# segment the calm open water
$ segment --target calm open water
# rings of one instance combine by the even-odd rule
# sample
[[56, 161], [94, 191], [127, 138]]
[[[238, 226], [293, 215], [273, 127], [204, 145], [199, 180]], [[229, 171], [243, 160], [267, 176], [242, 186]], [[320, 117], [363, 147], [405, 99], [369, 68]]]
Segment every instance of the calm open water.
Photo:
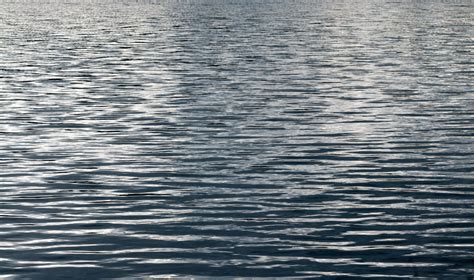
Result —
[[473, 1], [408, 1], [358, 0], [352, 1], [194, 0], [136, 1], [92, 0], [0, 0], [0, 275], [7, 279], [81, 279], [167, 277], [268, 277], [342, 279], [472, 279], [474, 274], [474, 116], [473, 71], [474, 5]]

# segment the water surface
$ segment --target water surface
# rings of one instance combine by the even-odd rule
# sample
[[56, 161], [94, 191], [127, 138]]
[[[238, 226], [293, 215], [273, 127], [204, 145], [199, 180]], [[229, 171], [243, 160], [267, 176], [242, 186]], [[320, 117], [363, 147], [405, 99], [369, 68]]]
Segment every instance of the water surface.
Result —
[[0, 0], [0, 276], [24, 279], [82, 279], [179, 276], [188, 277], [269, 277], [341, 279], [472, 279], [474, 272], [474, 167], [473, 24], [474, 6], [472, 1], [391, 1], [366, 0], [344, 1], [201, 0], [127, 1], [48, 0], [18, 1]]

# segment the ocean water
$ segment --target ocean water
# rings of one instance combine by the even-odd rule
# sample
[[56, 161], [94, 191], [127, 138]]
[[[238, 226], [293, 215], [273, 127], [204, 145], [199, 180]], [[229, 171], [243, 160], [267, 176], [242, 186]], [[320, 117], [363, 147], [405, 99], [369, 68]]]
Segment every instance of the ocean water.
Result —
[[473, 91], [474, 9], [473, 1], [343, 0], [0, 0], [0, 277], [7, 279], [146, 279], [176, 277], [201, 279], [258, 277], [304, 279], [474, 279], [474, 95]]

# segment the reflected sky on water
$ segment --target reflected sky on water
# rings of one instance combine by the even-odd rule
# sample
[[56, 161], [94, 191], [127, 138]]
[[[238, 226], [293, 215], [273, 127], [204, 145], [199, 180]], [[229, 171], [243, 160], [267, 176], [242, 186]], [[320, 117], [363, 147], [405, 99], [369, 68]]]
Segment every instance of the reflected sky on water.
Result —
[[200, 278], [229, 277], [266, 277], [348, 279], [472, 279], [474, 268], [473, 114], [472, 71], [473, 5], [471, 1], [292, 1], [200, 0], [178, 1], [53, 0], [17, 1], [0, 0], [0, 276], [22, 279], [83, 279], [180, 276]]

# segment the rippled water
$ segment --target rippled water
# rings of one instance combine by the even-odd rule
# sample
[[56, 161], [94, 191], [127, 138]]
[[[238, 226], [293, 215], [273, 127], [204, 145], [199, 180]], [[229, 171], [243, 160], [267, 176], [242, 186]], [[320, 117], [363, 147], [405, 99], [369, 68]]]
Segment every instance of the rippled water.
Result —
[[132, 1], [92, 0], [0, 0], [0, 276], [23, 279], [80, 279], [181, 276], [210, 277], [275, 277], [339, 279], [355, 278], [472, 279], [474, 272], [474, 120], [473, 71], [474, 5], [472, 1], [398, 1], [366, 0], [344, 1], [198, 0]]

